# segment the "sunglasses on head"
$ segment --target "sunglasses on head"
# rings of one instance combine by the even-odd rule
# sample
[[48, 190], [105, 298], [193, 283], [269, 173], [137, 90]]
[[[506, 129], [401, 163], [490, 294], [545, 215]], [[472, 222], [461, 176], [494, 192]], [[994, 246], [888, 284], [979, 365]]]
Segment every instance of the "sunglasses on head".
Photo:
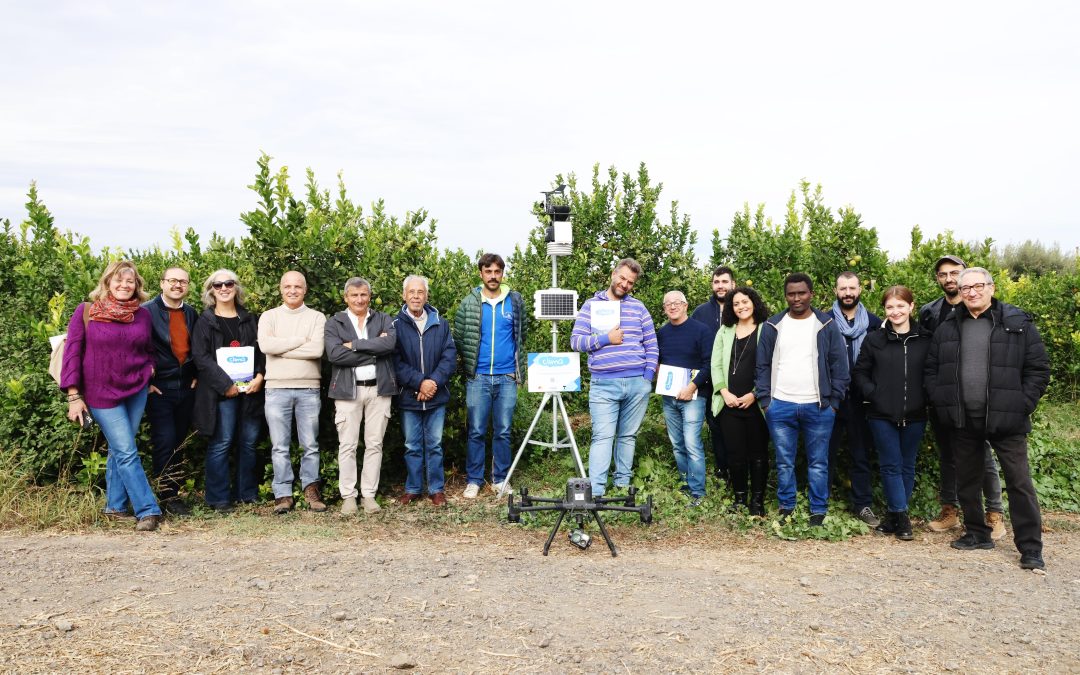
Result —
[[215, 289], [219, 290], [223, 288], [231, 289], [236, 286], [236, 281], [232, 280], [227, 280], [225, 281], [218, 281], [212, 282], [211, 286]]

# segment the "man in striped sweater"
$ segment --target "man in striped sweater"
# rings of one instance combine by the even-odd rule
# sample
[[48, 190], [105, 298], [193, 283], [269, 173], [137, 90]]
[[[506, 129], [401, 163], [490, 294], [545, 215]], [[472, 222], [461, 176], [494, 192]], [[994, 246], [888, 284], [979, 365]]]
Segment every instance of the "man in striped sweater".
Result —
[[612, 274], [609, 288], [598, 292], [584, 303], [577, 316], [571, 336], [571, 349], [588, 354], [588, 366], [591, 377], [589, 401], [592, 424], [592, 439], [589, 455], [589, 473], [594, 497], [604, 496], [614, 443], [615, 452], [614, 484], [616, 489], [628, 488], [631, 479], [636, 434], [646, 411], [648, 399], [657, 367], [659, 350], [652, 318], [644, 304], [629, 295], [642, 271], [640, 264], [632, 258], [619, 260]]

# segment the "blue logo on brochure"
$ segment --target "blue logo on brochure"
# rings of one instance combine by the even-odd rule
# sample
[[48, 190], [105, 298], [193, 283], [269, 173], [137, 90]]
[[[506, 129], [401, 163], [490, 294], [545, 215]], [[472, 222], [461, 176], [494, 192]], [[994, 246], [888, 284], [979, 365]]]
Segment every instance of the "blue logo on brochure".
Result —
[[248, 357], [240, 356], [231, 356], [226, 358], [229, 363], [234, 363], [238, 364], [247, 362], [249, 360]]
[[536, 361], [541, 367], [559, 367], [569, 365], [570, 361], [569, 357], [559, 356], [541, 356]]

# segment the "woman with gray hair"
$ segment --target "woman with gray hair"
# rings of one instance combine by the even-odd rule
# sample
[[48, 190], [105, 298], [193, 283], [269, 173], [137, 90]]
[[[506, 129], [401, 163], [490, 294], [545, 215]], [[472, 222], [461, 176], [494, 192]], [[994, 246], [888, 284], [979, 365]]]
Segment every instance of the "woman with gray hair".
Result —
[[[198, 370], [198, 378], [193, 415], [194, 426], [200, 434], [209, 437], [205, 466], [205, 503], [218, 512], [230, 512], [234, 502], [254, 503], [258, 496], [258, 480], [256, 474], [255, 449], [263, 424], [263, 382], [265, 370], [265, 358], [257, 344], [258, 317], [243, 307], [244, 292], [234, 271], [221, 269], [209, 275], [204, 284], [202, 298], [206, 308], [196, 325], [192, 341], [192, 354]], [[221, 366], [245, 357], [243, 348], [253, 348], [252, 373], [238, 380]], [[236, 478], [230, 491], [230, 458], [235, 445]]]

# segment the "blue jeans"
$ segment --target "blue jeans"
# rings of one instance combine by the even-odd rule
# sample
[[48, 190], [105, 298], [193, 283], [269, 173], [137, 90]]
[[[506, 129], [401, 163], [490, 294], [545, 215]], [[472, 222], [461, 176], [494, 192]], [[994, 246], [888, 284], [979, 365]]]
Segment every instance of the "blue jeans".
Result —
[[917, 454], [926, 426], [926, 421], [907, 422], [906, 426], [900, 426], [886, 419], [869, 418], [868, 422], [873, 436], [878, 455], [883, 487], [889, 512], [900, 512], [908, 510], [908, 504], [913, 490]]
[[773, 399], [765, 414], [766, 422], [776, 450], [777, 488], [779, 507], [783, 509], [794, 509], [796, 504], [796, 481], [794, 467], [800, 430], [802, 431], [808, 466], [808, 494], [811, 514], [826, 514], [829, 492], [828, 456], [830, 439], [835, 419], [835, 412], [831, 407], [821, 408], [818, 403], [799, 404]]
[[148, 388], [125, 399], [118, 406], [110, 408], [90, 408], [91, 414], [100, 427], [108, 444], [108, 452], [106, 468], [106, 512], [126, 513], [129, 502], [138, 518], [161, 514], [140, 459], [136, 442], [137, 433], [146, 403]]
[[652, 389], [651, 383], [641, 377], [593, 379], [590, 384], [589, 404], [592, 423], [592, 438], [589, 454], [589, 473], [594, 498], [605, 494], [608, 473], [612, 459], [613, 443], [615, 447], [615, 462], [614, 483], [616, 487], [627, 487], [631, 480], [636, 435], [646, 412], [649, 395]]
[[681, 480], [688, 486], [692, 497], [701, 497], [705, 495], [705, 483], [706, 465], [701, 431], [705, 413], [705, 399], [701, 397], [690, 401], [681, 401], [669, 396], [662, 397], [664, 415], [669, 437], [672, 444], [675, 458]]
[[492, 483], [501, 483], [505, 478], [511, 464], [511, 430], [517, 399], [517, 382], [512, 375], [489, 375], [479, 374], [475, 378], [466, 380], [466, 396], [468, 431], [468, 440], [466, 460], [467, 483], [480, 485], [484, 483], [486, 451], [485, 442], [490, 418], [492, 426], [492, 452], [493, 458]]
[[[255, 474], [256, 454], [255, 448], [261, 429], [261, 419], [243, 414], [244, 393], [232, 398], [223, 398], [218, 402], [216, 429], [208, 444], [205, 466], [205, 502], [211, 506], [229, 506], [233, 501], [256, 502], [258, 495], [258, 481]], [[235, 441], [236, 447], [236, 481], [230, 493], [230, 456]]]
[[442, 444], [443, 427], [445, 418], [445, 405], [425, 410], [402, 410], [402, 426], [405, 438], [405, 453], [404, 458], [407, 472], [405, 486], [405, 493], [417, 495], [422, 493], [425, 475], [427, 480], [428, 494], [433, 494], [444, 491], [445, 481]]
[[265, 391], [264, 411], [272, 444], [273, 486], [274, 499], [293, 495], [294, 474], [291, 456], [292, 425], [295, 417], [298, 439], [303, 452], [300, 465], [301, 488], [320, 481], [320, 459], [318, 443], [318, 431], [321, 402], [319, 389], [309, 388], [272, 388]]
[[177, 380], [169, 383], [179, 386], [166, 386], [166, 383], [159, 383], [160, 394], [150, 393], [147, 398], [146, 416], [149, 423], [152, 453], [153, 476], [157, 483], [158, 494], [162, 501], [177, 498], [180, 485], [180, 478], [178, 466], [184, 457], [179, 449], [187, 437], [191, 422], [194, 399], [194, 389], [190, 387], [190, 382]]

